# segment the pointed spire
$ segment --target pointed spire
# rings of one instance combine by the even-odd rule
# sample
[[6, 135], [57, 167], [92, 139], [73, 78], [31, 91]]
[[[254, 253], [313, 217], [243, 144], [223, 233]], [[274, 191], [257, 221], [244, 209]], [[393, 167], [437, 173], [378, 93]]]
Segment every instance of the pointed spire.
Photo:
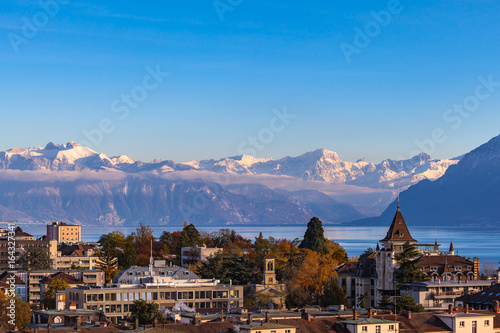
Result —
[[404, 219], [398, 205], [398, 209], [395, 215], [391, 225], [389, 229], [385, 238], [380, 241], [383, 243], [389, 241], [394, 241], [407, 242], [405, 241], [416, 243], [417, 241], [413, 239], [408, 229]]
[[380, 251], [380, 247], [378, 242], [377, 241], [376, 251]]
[[454, 249], [453, 241], [451, 241], [449, 251], [450, 254], [454, 254], [455, 250]]
[[398, 193], [397, 206], [397, 210], [400, 211], [400, 187], [399, 178], [398, 181]]

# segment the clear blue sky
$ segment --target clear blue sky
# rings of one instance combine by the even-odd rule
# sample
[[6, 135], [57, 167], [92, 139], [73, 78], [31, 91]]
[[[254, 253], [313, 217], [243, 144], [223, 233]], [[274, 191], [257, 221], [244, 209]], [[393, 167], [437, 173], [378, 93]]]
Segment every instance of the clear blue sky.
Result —
[[[94, 149], [109, 155], [125, 154], [146, 161], [158, 158], [181, 161], [238, 155], [242, 143], [250, 136], [265, 135], [276, 108], [297, 116], [258, 151], [257, 157], [282, 157], [322, 148], [337, 151], [343, 160], [355, 160], [362, 156], [374, 162], [387, 158], [405, 158], [417, 148], [415, 141], [430, 138], [433, 129], [442, 128], [447, 138], [431, 152], [435, 158], [449, 158], [466, 152], [500, 133], [500, 86], [496, 88], [461, 124], [442, 120], [446, 110], [475, 93], [479, 76], [500, 81], [499, 55], [500, 51], [500, 3], [496, 1], [400, 1], [399, 12], [391, 14], [391, 22], [373, 33], [369, 45], [359, 48], [348, 63], [339, 45], [343, 43], [354, 45], [356, 31], [375, 21], [370, 12], [388, 9], [389, 1], [275, 1], [245, 0], [223, 13], [222, 22], [211, 1], [71, 1], [61, 6], [46, 23], [38, 1], [4, 1], [0, 6], [0, 74], [0, 107], [2, 116], [0, 124], [0, 150], [19, 147], [44, 145], [49, 142], [86, 141], [83, 131], [98, 128], [101, 119], [108, 118], [114, 127]], [[141, 85], [149, 67], [158, 66], [170, 74], [123, 118], [111, 106], [116, 99]], [[34, 22], [40, 26], [35, 34], [22, 26]]]

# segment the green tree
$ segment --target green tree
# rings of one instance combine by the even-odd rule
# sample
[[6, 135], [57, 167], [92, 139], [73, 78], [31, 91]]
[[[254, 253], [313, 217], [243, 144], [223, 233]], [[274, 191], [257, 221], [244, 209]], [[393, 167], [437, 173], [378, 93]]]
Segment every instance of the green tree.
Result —
[[21, 266], [24, 270], [47, 270], [52, 268], [52, 260], [47, 252], [40, 248], [31, 248], [26, 250], [25, 254], [20, 258], [19, 262]]
[[20, 226], [16, 226], [16, 227], [14, 231], [15, 233], [19, 233], [24, 231], [23, 230]]
[[406, 294], [403, 290], [402, 296], [397, 299], [396, 303], [397, 313], [406, 312], [411, 312], [415, 313], [420, 312], [425, 312], [424, 308], [421, 304], [417, 304], [412, 296], [407, 291]]
[[255, 238], [254, 247], [255, 252], [259, 255], [262, 256], [262, 255], [266, 255], [271, 246], [271, 242], [267, 239], [264, 238], [262, 232], [260, 232], [258, 237]]
[[118, 271], [118, 262], [116, 249], [111, 245], [113, 244], [107, 243], [102, 249], [98, 251], [98, 257], [99, 259], [97, 263], [97, 268], [101, 270], [105, 273], [105, 280], [107, 284], [112, 281], [113, 277], [117, 275]]
[[382, 296], [381, 301], [380, 301], [378, 306], [380, 309], [387, 310], [391, 309], [395, 306], [394, 305], [390, 297], [387, 293], [383, 293]]
[[360, 257], [366, 256], [370, 256], [371, 254], [375, 252], [376, 251], [372, 248], [370, 247], [368, 248], [362, 253]]
[[170, 249], [174, 248], [173, 247], [173, 240], [172, 235], [171, 233], [167, 231], [163, 231], [159, 239], [159, 240], [162, 244], [167, 246]]
[[192, 247], [197, 245], [201, 245], [201, 237], [199, 232], [193, 224], [188, 224], [190, 225], [185, 225], [181, 233], [180, 247]]
[[395, 273], [395, 278], [398, 283], [408, 283], [421, 282], [426, 280], [425, 276], [418, 266], [418, 262], [417, 258], [420, 254], [419, 250], [413, 245], [408, 242], [403, 245], [403, 251], [395, 257], [396, 261], [399, 263], [399, 267]]
[[324, 289], [323, 294], [320, 298], [321, 302], [321, 306], [325, 307], [331, 305], [343, 305], [347, 306], [347, 299], [346, 295], [344, 291], [341, 287], [337, 285], [334, 279], [332, 279], [331, 283]]
[[322, 226], [322, 222], [316, 217], [313, 217], [308, 223], [306, 233], [305, 231], [304, 237], [302, 241], [299, 246], [299, 247], [304, 249], [308, 249], [324, 254], [328, 253], [328, 249], [324, 235], [324, 231]]
[[55, 278], [57, 279], [52, 279], [47, 286], [47, 287], [43, 295], [42, 302], [44, 305], [46, 309], [55, 309], [56, 307], [56, 292], [59, 291], [64, 291], [69, 285], [66, 281], [60, 278]]
[[165, 323], [166, 321], [165, 317], [159, 310], [159, 304], [152, 302], [148, 302], [144, 300], [137, 300], [133, 302], [133, 306], [131, 312], [132, 318], [139, 318], [139, 324], [144, 325], [150, 325], [154, 323], [154, 318], [156, 318], [159, 323]]
[[366, 300], [370, 299], [369, 298], [369, 292], [365, 292], [364, 294], [359, 296], [357, 300], [357, 303], [360, 308], [366, 308]]
[[206, 261], [202, 263], [197, 272], [202, 278], [218, 278], [223, 284], [228, 284], [231, 280], [233, 284], [240, 285], [261, 283], [262, 277], [258, 272], [256, 261], [246, 255], [239, 255], [220, 253], [209, 257]]

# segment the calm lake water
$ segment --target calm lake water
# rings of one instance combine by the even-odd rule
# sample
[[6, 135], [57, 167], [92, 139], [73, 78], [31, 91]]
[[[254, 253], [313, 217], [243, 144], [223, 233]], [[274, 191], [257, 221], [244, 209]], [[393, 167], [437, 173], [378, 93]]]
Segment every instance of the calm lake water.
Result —
[[[433, 244], [436, 239], [441, 246], [441, 251], [447, 251], [453, 237], [454, 246], [459, 255], [469, 257], [478, 256], [482, 262], [490, 260], [498, 264], [500, 260], [500, 227], [496, 228], [487, 227], [447, 228], [417, 227], [409, 226], [412, 236], [421, 243]], [[358, 256], [369, 247], [375, 248], [378, 240], [384, 238], [389, 227], [358, 227], [324, 226], [326, 237], [339, 243], [345, 248], [349, 256]], [[302, 238], [307, 226], [271, 226], [234, 226], [230, 227], [246, 238], [254, 239], [261, 231], [265, 237], [284, 238], [290, 239]], [[127, 235], [136, 229], [134, 227], [109, 228], [105, 227], [101, 228], [97, 227], [88, 228], [84, 227], [82, 231], [84, 241], [96, 241], [100, 235], [117, 229]], [[164, 230], [171, 231], [181, 230], [183, 226], [152, 226], [155, 236], [159, 237]], [[211, 232], [227, 227], [212, 226], [197, 228], [201, 230]], [[44, 234], [45, 230], [39, 229], [36, 233], [32, 230], [33, 234]]]

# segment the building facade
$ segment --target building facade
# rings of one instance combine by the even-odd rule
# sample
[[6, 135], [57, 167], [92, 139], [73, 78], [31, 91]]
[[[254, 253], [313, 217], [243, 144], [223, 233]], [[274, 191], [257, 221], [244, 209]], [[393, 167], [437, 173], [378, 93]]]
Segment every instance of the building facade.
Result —
[[55, 240], [58, 244], [63, 243], [77, 243], [81, 242], [81, 226], [77, 225], [70, 225], [63, 222], [53, 222], [46, 226], [47, 234], [47, 240]]
[[[53, 261], [53, 268], [55, 268], [55, 259], [57, 255], [57, 241], [42, 240], [36, 239], [32, 236], [23, 232], [21, 233], [16, 233], [15, 241], [16, 245], [15, 258], [16, 266], [14, 267], [18, 270], [21, 269], [20, 262], [20, 258], [30, 249], [35, 249], [33, 248], [42, 249]], [[0, 237], [0, 271], [12, 270], [9, 264], [9, 240], [7, 236], [3, 236], [5, 237]]]
[[181, 247], [181, 266], [184, 267], [200, 262], [206, 262], [207, 258], [218, 253], [224, 249], [220, 248], [207, 248], [206, 245], [200, 246], [196, 246], [190, 247]]
[[117, 284], [106, 287], [99, 287], [79, 286], [72, 288], [67, 288], [65, 292], [66, 308], [72, 303], [76, 304], [77, 309], [83, 309], [99, 311], [103, 311], [107, 317], [116, 317], [120, 319], [130, 315], [134, 300], [143, 300], [158, 303], [161, 310], [171, 309], [180, 301], [190, 308], [201, 309], [219, 309], [223, 310], [233, 307], [243, 306], [243, 286], [221, 285], [218, 280], [207, 279], [189, 280], [177, 280], [173, 278], [165, 278], [169, 282], [164, 282], [121, 285]]

